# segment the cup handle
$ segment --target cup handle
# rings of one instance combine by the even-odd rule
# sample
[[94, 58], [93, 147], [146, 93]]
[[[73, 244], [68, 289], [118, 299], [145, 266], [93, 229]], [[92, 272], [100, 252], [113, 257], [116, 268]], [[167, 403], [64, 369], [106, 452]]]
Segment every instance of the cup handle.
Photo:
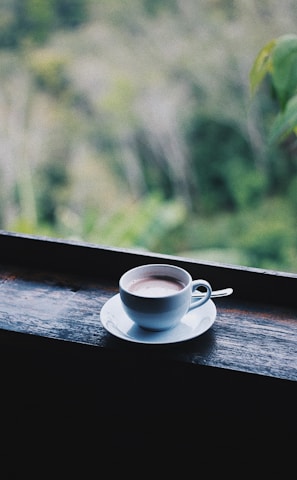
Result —
[[[197, 307], [202, 305], [208, 301], [211, 296], [212, 292], [212, 288], [210, 284], [205, 280], [200, 279], [198, 280], [194, 280], [192, 283], [192, 298], [191, 303], [189, 309], [190, 310]], [[205, 295], [204, 293], [203, 297], [197, 298], [195, 300], [195, 292], [198, 288], [199, 287], [204, 287], [206, 290]]]

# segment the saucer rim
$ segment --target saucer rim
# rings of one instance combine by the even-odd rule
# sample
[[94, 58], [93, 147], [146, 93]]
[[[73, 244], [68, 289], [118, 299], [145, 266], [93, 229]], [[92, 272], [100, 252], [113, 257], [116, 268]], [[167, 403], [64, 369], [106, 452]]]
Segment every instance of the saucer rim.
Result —
[[[120, 294], [118, 293], [107, 300], [101, 308], [100, 319], [102, 325], [106, 331], [117, 338], [133, 343], [152, 345], [173, 344], [191, 340], [200, 336], [210, 329], [216, 320], [217, 312], [216, 306], [213, 300], [209, 299], [205, 304], [200, 307], [202, 309], [207, 306], [212, 308], [211, 317], [205, 328], [199, 332], [192, 331], [188, 336], [179, 338], [172, 338], [172, 334], [166, 341], [166, 336], [167, 331], [162, 331], [150, 332], [151, 338], [146, 340], [142, 338], [137, 338], [137, 336], [129, 337], [125, 332], [121, 330], [118, 324], [115, 326], [118, 330], [113, 329], [108, 326], [108, 318], [104, 317], [107, 315], [106, 311], [114, 302], [118, 302], [118, 308], [122, 310], [123, 315], [129, 320], [120, 303]], [[179, 327], [178, 326], [170, 329], [170, 333]], [[197, 318], [197, 328], [201, 319]], [[193, 314], [193, 310], [185, 315]], [[136, 331], [142, 327], [135, 327]], [[158, 339], [162, 335], [165, 339]], [[131, 319], [131, 326], [133, 326], [133, 322]], [[155, 340], [151, 339], [155, 336]]]

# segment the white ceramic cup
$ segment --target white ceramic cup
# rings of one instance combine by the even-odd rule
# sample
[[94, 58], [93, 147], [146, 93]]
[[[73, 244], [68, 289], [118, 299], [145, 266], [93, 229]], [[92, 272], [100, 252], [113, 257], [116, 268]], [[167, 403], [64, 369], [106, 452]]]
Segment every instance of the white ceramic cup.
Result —
[[[119, 289], [122, 306], [129, 318], [141, 327], [148, 330], [159, 331], [168, 329], [177, 325], [188, 311], [194, 308], [198, 308], [209, 300], [212, 292], [211, 285], [205, 280], [201, 279], [197, 280], [193, 280], [191, 276], [187, 271], [180, 267], [168, 264], [149, 264], [136, 267], [129, 270], [122, 275], [119, 281]], [[201, 298], [194, 298], [195, 291], [201, 286], [206, 294]]]

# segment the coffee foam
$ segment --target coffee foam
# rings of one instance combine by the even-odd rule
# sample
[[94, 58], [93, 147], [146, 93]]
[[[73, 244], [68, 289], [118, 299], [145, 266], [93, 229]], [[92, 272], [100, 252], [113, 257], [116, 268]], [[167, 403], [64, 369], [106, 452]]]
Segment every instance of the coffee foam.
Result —
[[131, 292], [144, 297], [159, 297], [168, 296], [182, 290], [186, 285], [177, 279], [172, 277], [167, 276], [155, 275], [148, 276], [133, 280], [130, 284], [128, 290]]

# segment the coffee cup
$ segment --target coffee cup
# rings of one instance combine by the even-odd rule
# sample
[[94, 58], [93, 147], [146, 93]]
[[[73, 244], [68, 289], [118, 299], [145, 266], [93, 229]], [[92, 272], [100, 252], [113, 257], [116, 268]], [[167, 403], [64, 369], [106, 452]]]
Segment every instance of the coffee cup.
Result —
[[[200, 307], [208, 301], [212, 292], [212, 288], [208, 281], [201, 279], [193, 280], [189, 272], [182, 268], [171, 264], [146, 264], [131, 269], [125, 272], [121, 277], [119, 281], [119, 289], [122, 305], [125, 312], [131, 320], [144, 329], [155, 331], [160, 331], [169, 329], [175, 327], [190, 310]], [[204, 294], [201, 298], [195, 298], [195, 293], [198, 288], [203, 288]]]

